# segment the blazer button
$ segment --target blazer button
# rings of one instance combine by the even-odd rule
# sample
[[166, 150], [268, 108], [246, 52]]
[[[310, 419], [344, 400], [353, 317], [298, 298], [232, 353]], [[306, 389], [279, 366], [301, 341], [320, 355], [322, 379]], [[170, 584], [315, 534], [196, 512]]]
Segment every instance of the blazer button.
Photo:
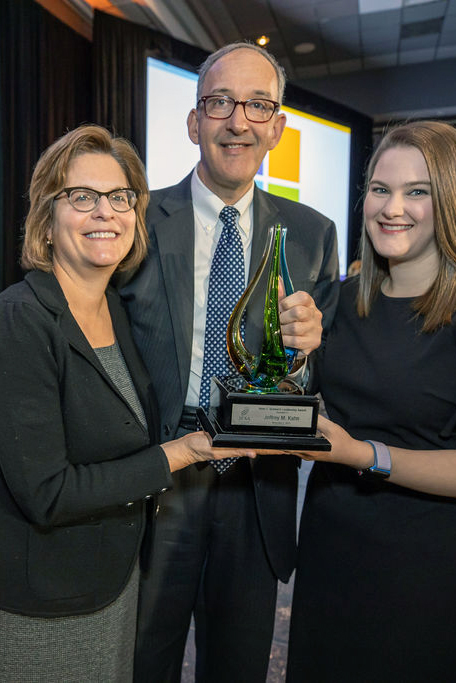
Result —
[[169, 424], [165, 424], [164, 427], [164, 432], [166, 436], [170, 435], [171, 431], [170, 425]]

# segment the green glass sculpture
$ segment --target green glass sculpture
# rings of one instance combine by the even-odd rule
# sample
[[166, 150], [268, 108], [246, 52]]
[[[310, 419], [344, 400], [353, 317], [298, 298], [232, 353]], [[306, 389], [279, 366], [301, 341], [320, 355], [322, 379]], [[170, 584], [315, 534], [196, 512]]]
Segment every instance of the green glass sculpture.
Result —
[[[229, 321], [227, 331], [227, 344], [230, 357], [236, 369], [246, 382], [246, 390], [261, 393], [277, 392], [279, 383], [285, 378], [293, 365], [296, 354], [296, 349], [286, 349], [283, 344], [279, 315], [279, 280], [281, 276], [286, 295], [293, 293], [293, 287], [289, 274], [285, 256], [285, 245], [287, 229], [279, 224], [270, 228], [265, 249], [258, 269], [234, 309]], [[241, 325], [242, 317], [267, 264], [269, 264], [263, 319], [263, 336], [259, 353], [254, 353], [248, 350], [241, 335]]]

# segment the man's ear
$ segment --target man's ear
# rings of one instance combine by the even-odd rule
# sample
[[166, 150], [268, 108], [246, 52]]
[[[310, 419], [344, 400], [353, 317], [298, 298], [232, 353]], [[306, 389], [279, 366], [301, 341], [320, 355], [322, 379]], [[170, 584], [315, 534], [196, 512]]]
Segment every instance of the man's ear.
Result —
[[192, 109], [187, 117], [187, 121], [188, 135], [190, 139], [195, 145], [199, 145], [199, 138], [198, 117], [198, 113], [196, 109]]
[[286, 125], [286, 118], [285, 114], [281, 113], [276, 116], [271, 133], [270, 142], [268, 149], [271, 150], [276, 147], [280, 140], [283, 132]]

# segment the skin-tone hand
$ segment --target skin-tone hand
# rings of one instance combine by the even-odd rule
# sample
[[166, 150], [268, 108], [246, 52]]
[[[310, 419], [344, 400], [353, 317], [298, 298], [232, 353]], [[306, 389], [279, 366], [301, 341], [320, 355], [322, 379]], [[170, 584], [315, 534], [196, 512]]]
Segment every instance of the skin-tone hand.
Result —
[[[331, 444], [331, 451], [305, 451], [290, 450], [282, 451], [283, 454], [294, 455], [301, 457], [302, 459], [311, 461], [316, 460], [349, 465], [359, 470], [368, 468], [374, 464], [373, 450], [371, 446], [363, 441], [358, 441], [352, 438], [343, 428], [327, 419], [322, 416], [318, 416], [318, 428]], [[278, 452], [269, 450], [257, 450], [257, 454], [273, 454]]]
[[284, 295], [284, 289], [281, 280], [279, 286], [279, 307], [281, 327], [284, 346], [297, 349], [302, 354], [308, 354], [319, 346], [321, 342], [322, 328], [322, 314], [316, 306], [312, 297], [307, 293], [303, 291], [297, 291], [286, 297]]
[[216, 460], [232, 457], [243, 457], [256, 458], [256, 453], [253, 449], [231, 448], [213, 448], [208, 434], [202, 431], [187, 434], [182, 437], [175, 440], [161, 444], [169, 463], [171, 472], [181, 469], [196, 462], [211, 460]]
[[349, 435], [347, 431], [335, 423], [320, 415], [318, 418], [318, 428], [324, 437], [326, 437], [331, 444], [331, 451], [310, 451], [300, 455], [305, 460], [316, 460], [336, 463], [345, 464], [359, 470], [366, 469], [374, 464], [374, 459], [372, 446], [365, 442], [354, 439]]
[[[456, 498], [456, 449], [416, 450], [389, 446], [392, 462], [391, 476], [386, 481], [414, 490], [439, 496], [447, 496]], [[306, 460], [314, 460], [345, 464], [359, 470], [367, 469], [374, 464], [373, 448], [370, 444], [353, 438], [341, 427], [320, 415], [318, 421], [318, 427], [322, 434], [331, 442], [332, 450], [328, 452], [324, 451], [317, 451], [301, 453], [292, 452]]]

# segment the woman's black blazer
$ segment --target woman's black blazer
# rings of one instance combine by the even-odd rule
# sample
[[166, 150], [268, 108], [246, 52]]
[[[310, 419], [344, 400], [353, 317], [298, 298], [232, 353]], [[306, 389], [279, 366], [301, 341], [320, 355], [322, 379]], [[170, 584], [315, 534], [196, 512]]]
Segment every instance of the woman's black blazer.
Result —
[[158, 421], [154, 400], [150, 400], [149, 380], [131, 337], [127, 318], [116, 293], [108, 288], [107, 295], [115, 332], [147, 418], [149, 435], [104, 370], [72, 315], [55, 275], [39, 271], [28, 273], [24, 281], [0, 293], [0, 609], [36, 616], [55, 616], [92, 612], [112, 602], [125, 586], [137, 559], [146, 523], [146, 508], [154, 509], [149, 498], [171, 486], [172, 481], [166, 457], [160, 446], [154, 444]]

